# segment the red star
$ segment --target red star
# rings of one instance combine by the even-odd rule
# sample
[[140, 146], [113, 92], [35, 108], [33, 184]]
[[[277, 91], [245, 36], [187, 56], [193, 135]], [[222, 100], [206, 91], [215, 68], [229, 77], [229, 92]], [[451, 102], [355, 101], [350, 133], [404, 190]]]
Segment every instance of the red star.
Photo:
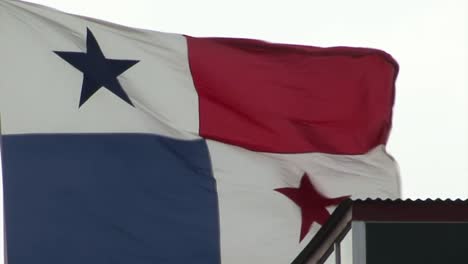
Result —
[[327, 206], [336, 205], [350, 196], [344, 196], [336, 198], [329, 198], [324, 196], [319, 192], [316, 189], [311, 182], [306, 172], [302, 177], [299, 188], [279, 188], [274, 190], [283, 194], [296, 203], [301, 208], [302, 221], [300, 238], [300, 242], [306, 235], [314, 222], [324, 225], [330, 215], [326, 208]]

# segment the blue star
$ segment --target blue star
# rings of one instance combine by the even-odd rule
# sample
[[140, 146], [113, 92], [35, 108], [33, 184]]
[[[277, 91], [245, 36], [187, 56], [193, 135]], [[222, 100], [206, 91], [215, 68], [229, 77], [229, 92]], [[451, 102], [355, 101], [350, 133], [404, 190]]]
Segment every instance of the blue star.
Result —
[[107, 88], [111, 92], [129, 104], [133, 106], [133, 104], [119, 82], [117, 77], [140, 61], [134, 60], [123, 60], [107, 59], [100, 48], [98, 43], [92, 32], [87, 28], [87, 53], [77, 52], [69, 52], [53, 51], [59, 56], [84, 74], [79, 105], [80, 108], [97, 90], [103, 87]]

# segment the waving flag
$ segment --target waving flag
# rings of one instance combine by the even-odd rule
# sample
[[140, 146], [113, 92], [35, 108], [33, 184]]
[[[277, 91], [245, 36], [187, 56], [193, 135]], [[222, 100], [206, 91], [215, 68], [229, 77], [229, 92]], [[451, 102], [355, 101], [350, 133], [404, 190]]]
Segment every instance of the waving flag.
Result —
[[128, 28], [93, 19], [71, 15], [41, 6], [15, 1], [0, 1], [0, 101], [7, 257], [10, 264], [57, 263], [289, 263], [303, 249], [339, 202], [347, 197], [399, 197], [399, 179], [395, 162], [384, 150], [390, 130], [397, 64], [388, 54], [378, 50], [346, 47], [324, 48], [278, 44], [242, 39], [200, 38]]

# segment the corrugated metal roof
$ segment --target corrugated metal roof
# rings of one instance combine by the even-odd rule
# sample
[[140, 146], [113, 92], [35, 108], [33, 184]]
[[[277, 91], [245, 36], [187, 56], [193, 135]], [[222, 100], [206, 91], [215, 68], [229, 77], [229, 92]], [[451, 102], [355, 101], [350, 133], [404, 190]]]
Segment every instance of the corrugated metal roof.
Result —
[[419, 199], [415, 200], [408, 199], [404, 200], [400, 199], [395, 200], [385, 199], [367, 199], [363, 200], [356, 200], [352, 201], [352, 219], [355, 221], [395, 221], [413, 222], [417, 221], [436, 222], [468, 222], [468, 201], [459, 199], [457, 200], [428, 199], [424, 200]]
[[[414, 200], [410, 199], [358, 199], [354, 200], [348, 199], [341, 203], [335, 210], [327, 222], [318, 232], [297, 258], [291, 264], [305, 264], [309, 257], [322, 247], [325, 242], [329, 243], [330, 239], [335, 239], [336, 234], [345, 232], [350, 225], [352, 221], [385, 222], [468, 222], [468, 200], [456, 199], [457, 200], [445, 199], [418, 199]], [[338, 228], [344, 229], [336, 232]], [[343, 222], [348, 222], [344, 226]]]

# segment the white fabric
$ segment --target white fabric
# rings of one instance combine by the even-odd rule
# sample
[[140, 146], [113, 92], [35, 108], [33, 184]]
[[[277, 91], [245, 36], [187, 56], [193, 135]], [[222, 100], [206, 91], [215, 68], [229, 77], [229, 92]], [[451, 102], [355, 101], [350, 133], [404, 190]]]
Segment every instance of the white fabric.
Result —
[[[213, 141], [207, 141], [212, 160], [212, 164], [217, 184], [221, 232], [221, 253], [224, 264], [247, 263], [289, 263], [297, 256], [321, 226], [315, 222], [310, 233], [299, 243], [301, 220], [301, 211], [290, 199], [273, 190], [277, 188], [298, 187], [304, 172], [309, 175], [313, 183], [322, 194], [331, 198], [350, 195], [354, 198], [398, 198], [400, 194], [398, 170], [395, 162], [385, 151], [384, 146], [379, 146], [365, 155], [354, 155], [306, 154], [284, 155], [254, 152]], [[253, 252], [246, 256], [245, 252]], [[332, 212], [333, 206], [328, 210]]]
[[[84, 133], [117, 132], [154, 133], [176, 138], [185, 139], [195, 138], [198, 131], [198, 100], [189, 69], [186, 41], [184, 37], [179, 35], [132, 29], [92, 19], [65, 14], [48, 8], [16, 1], [0, 1], [0, 31], [2, 35], [0, 43], [1, 72], [0, 87], [8, 87], [8, 95], [0, 94], [3, 134], [44, 133]], [[120, 76], [119, 81], [135, 106], [135, 109], [104, 88], [100, 90], [80, 108], [78, 108], [83, 74], [58, 56], [52, 51], [86, 52], [86, 31], [87, 27], [93, 32], [106, 57], [110, 59], [127, 59], [141, 61]]]

